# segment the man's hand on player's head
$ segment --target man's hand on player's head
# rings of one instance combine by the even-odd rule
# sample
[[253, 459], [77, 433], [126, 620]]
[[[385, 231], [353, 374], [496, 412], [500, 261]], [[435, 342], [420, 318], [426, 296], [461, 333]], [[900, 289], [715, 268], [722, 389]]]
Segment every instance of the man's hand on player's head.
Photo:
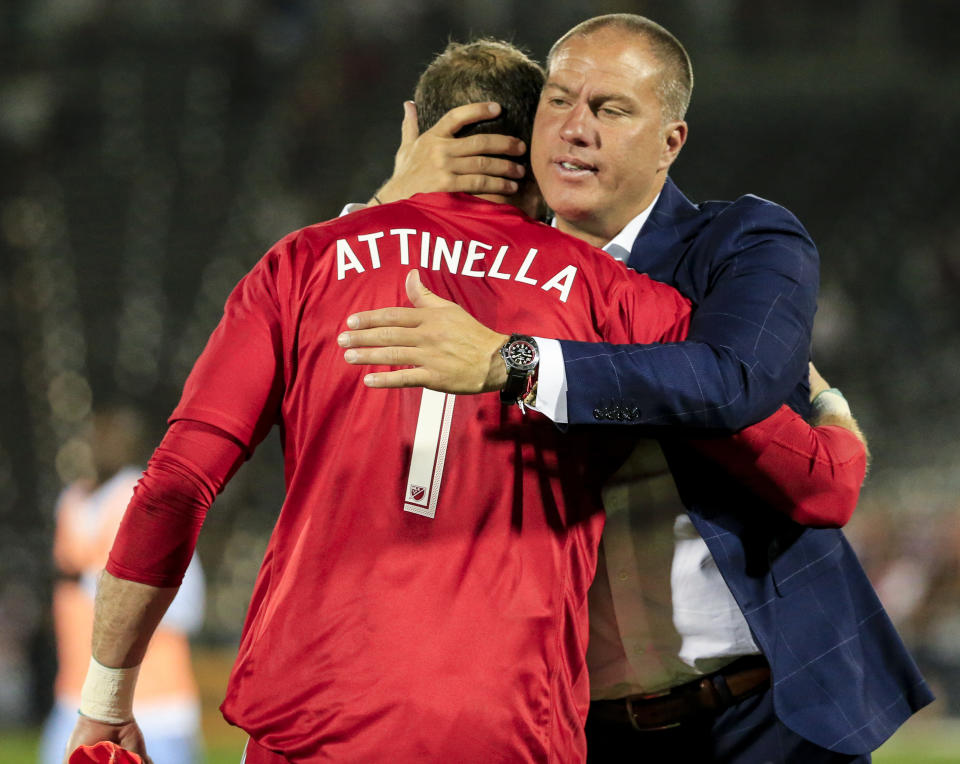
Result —
[[141, 756], [145, 764], [154, 764], [147, 754], [143, 736], [137, 722], [133, 720], [125, 724], [113, 724], [96, 720], [82, 715], [78, 715], [76, 725], [67, 745], [64, 760], [64, 764], [68, 762], [73, 751], [80, 746], [87, 745], [91, 746], [102, 741], [108, 741], [116, 743], [124, 748]]
[[371, 203], [396, 201], [421, 192], [460, 192], [511, 195], [519, 189], [517, 181], [525, 175], [525, 167], [496, 155], [522, 156], [526, 148], [522, 141], [514, 137], [495, 134], [481, 134], [459, 138], [454, 137], [465, 125], [495, 117], [500, 111], [499, 104], [487, 102], [469, 104], [450, 110], [430, 129], [420, 135], [415, 104], [409, 101], [404, 103], [401, 144], [396, 155], [393, 175], [378, 191]]
[[343, 356], [347, 362], [356, 365], [381, 365], [414, 367], [385, 372], [367, 374], [363, 383], [372, 388], [422, 387], [453, 394], [471, 394], [500, 390], [506, 382], [506, 366], [498, 350], [510, 337], [487, 328], [457, 304], [434, 295], [421, 284], [418, 271], [409, 272], [406, 281], [407, 294], [414, 308], [392, 307], [362, 312], [348, 317], [347, 324], [350, 329], [339, 336], [338, 343], [348, 349]]

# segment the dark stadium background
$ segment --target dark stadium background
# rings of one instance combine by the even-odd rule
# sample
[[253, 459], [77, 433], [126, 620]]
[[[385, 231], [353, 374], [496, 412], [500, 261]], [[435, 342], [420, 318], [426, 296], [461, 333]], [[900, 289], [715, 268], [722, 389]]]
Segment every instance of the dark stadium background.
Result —
[[[574, 23], [601, 12], [630, 11], [647, 14], [675, 32], [691, 52], [696, 75], [688, 143], [671, 174], [693, 199], [728, 198], [751, 192], [786, 205], [806, 224], [821, 251], [823, 280], [813, 353], [825, 377], [844, 390], [870, 439], [875, 463], [850, 531], [870, 573], [941, 696], [927, 717], [948, 721], [960, 712], [960, 535], [958, 531], [960, 334], [960, 186], [958, 180], [960, 4], [946, 0], [818, 0], [789, 4], [767, 0], [661, 0], [652, 2], [368, 0], [351, 2], [222, 0], [3, 0], [0, 10], [0, 707], [0, 730], [34, 729], [48, 708], [54, 663], [49, 614], [52, 507], [63, 484], [84, 470], [83, 430], [92, 404], [124, 401], [144, 409], [158, 438], [187, 372], [214, 325], [229, 289], [273, 241], [293, 228], [336, 215], [345, 201], [366, 199], [391, 170], [402, 107], [421, 68], [447, 41], [482, 34], [509, 38], [542, 59], [551, 42]], [[270, 438], [211, 511], [200, 549], [208, 575], [208, 610], [198, 652], [211, 657], [213, 693], [235, 642], [255, 570], [283, 493], [278, 442]]]

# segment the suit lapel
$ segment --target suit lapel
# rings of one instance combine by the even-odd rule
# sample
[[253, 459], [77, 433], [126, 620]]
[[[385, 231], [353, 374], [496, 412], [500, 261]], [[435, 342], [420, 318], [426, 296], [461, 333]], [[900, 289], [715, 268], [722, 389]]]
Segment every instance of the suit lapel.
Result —
[[637, 272], [655, 274], [660, 278], [664, 278], [662, 267], [676, 260], [674, 252], [678, 245], [687, 239], [686, 229], [691, 224], [696, 224], [697, 207], [688, 200], [668, 176], [657, 202], [633, 244], [627, 264]]

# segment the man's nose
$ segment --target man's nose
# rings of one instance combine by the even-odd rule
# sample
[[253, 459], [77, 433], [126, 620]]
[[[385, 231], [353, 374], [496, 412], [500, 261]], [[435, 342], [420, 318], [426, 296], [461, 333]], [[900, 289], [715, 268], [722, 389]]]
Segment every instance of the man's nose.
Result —
[[588, 145], [590, 133], [589, 121], [591, 114], [588, 104], [580, 103], [575, 106], [568, 114], [561, 127], [561, 137], [567, 142], [573, 145], [584, 146]]

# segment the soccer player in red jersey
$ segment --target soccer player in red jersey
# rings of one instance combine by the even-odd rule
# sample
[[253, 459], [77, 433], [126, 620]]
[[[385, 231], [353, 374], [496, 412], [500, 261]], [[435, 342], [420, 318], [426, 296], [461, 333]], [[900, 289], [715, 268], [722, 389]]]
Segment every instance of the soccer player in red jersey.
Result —
[[[363, 370], [343, 363], [337, 339], [343, 315], [404, 299], [420, 277], [433, 294], [456, 301], [488, 326], [524, 328], [541, 336], [628, 343], [680, 340], [688, 328], [690, 305], [683, 297], [528, 216], [540, 203], [530, 181], [513, 197], [426, 194], [295, 231], [276, 244], [231, 293], [221, 321], [196, 365], [125, 517], [100, 587], [91, 666], [73, 746], [108, 738], [144, 754], [127, 696], [151, 632], [180, 581], [208, 506], [230, 476], [276, 423], [282, 430], [287, 494], [258, 576], [222, 710], [227, 719], [250, 733], [247, 763], [328, 761], [574, 762], [585, 759], [587, 590], [593, 577], [603, 520], [599, 488], [630, 450], [633, 437], [558, 430], [549, 420], [491, 396], [457, 396], [417, 389], [375, 390], [362, 385]], [[487, 41], [448, 48], [422, 76], [417, 99], [435, 99], [434, 114], [481, 97], [504, 106], [490, 131], [528, 138], [543, 76], [539, 67], [511, 46]]]

